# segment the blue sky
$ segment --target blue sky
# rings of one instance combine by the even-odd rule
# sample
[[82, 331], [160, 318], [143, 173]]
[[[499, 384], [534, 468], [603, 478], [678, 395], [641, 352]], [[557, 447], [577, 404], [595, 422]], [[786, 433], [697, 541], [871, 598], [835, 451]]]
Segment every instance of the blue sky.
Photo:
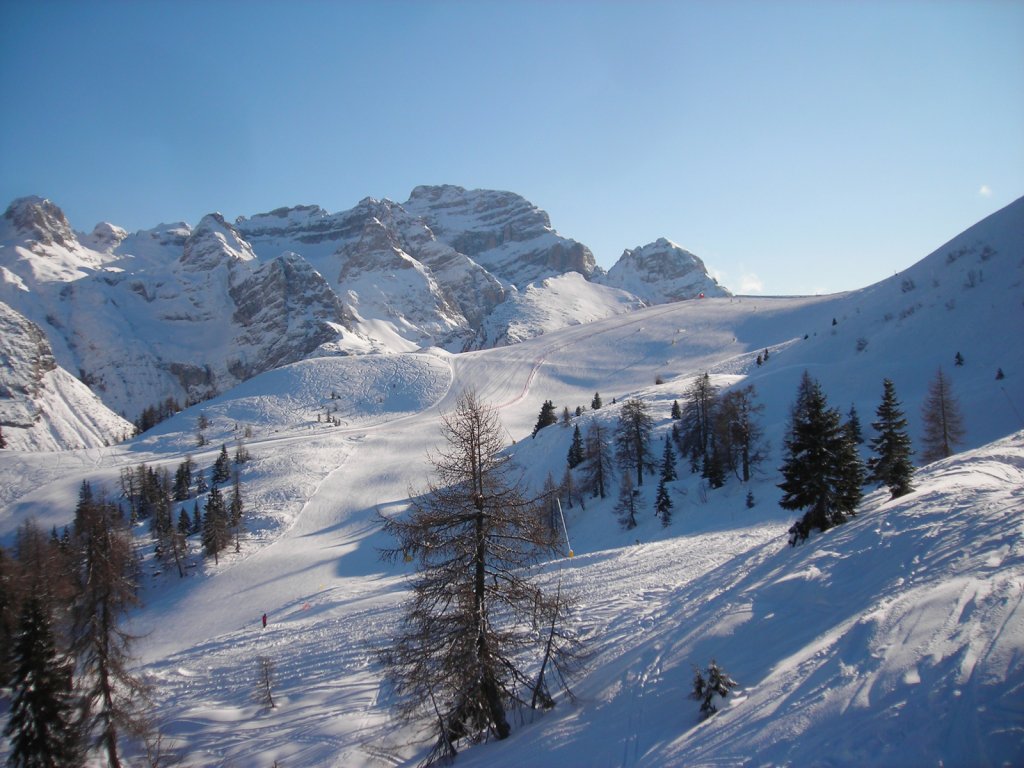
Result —
[[415, 185], [444, 183], [515, 191], [549, 212], [556, 229], [587, 244], [606, 268], [629, 248], [666, 236], [699, 255], [732, 290], [774, 294], [823, 292], [863, 287], [913, 263], [963, 229], [1024, 194], [1024, 3], [1005, 0], [854, 2], [428, 2], [199, 2], [0, 2], [0, 204], [33, 193], [57, 202], [80, 231], [106, 219], [132, 230], [220, 211], [230, 218], [310, 202], [332, 211], [347, 209], [367, 195], [404, 201]]

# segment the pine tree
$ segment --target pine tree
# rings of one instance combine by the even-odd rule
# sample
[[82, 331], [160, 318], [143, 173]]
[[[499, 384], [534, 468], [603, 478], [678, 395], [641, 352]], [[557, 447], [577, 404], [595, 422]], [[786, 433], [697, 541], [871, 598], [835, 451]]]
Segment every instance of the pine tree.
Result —
[[179, 514], [178, 525], [177, 527], [180, 534], [187, 537], [192, 531], [192, 523], [188, 514], [183, 507]]
[[531, 436], [535, 437], [540, 430], [546, 427], [557, 423], [557, 419], [555, 407], [551, 400], [545, 400], [543, 404], [536, 424], [534, 428]]
[[682, 417], [682, 412], [678, 400], [673, 400], [670, 415], [673, 420], [680, 420]]
[[215, 562], [219, 562], [218, 553], [226, 547], [229, 540], [228, 514], [224, 504], [223, 498], [218, 487], [214, 486], [210, 491], [204, 510], [202, 525], [202, 542], [205, 553], [214, 556]]
[[568, 427], [571, 422], [571, 415], [568, 407], [564, 405], [561, 417], [561, 423], [563, 427]]
[[654, 460], [650, 450], [650, 437], [653, 426], [653, 419], [650, 415], [646, 404], [641, 400], [634, 398], [624, 403], [620, 412], [614, 438], [616, 449], [616, 457], [621, 467], [636, 470], [637, 487], [642, 486], [644, 469], [653, 467]]
[[222, 445], [220, 453], [214, 464], [211, 479], [211, 485], [217, 486], [227, 482], [231, 478], [230, 467], [230, 460], [228, 456], [226, 445]]
[[664, 440], [664, 445], [661, 466], [661, 471], [660, 476], [663, 481], [668, 482], [675, 481], [678, 477], [675, 465], [676, 463], [676, 457], [670, 440], [667, 436]]
[[570, 469], [574, 469], [584, 461], [585, 455], [583, 440], [578, 424], [575, 425], [571, 443], [567, 456], [567, 464]]
[[855, 511], [861, 492], [854, 479], [862, 470], [855, 446], [842, 429], [838, 411], [828, 407], [827, 400], [819, 384], [805, 370], [798, 390], [797, 399], [792, 409], [788, 434], [784, 442], [785, 458], [781, 470], [784, 480], [778, 486], [784, 491], [779, 505], [784, 509], [806, 511], [802, 519], [791, 528], [791, 544], [806, 539], [812, 529], [826, 530], [845, 521], [847, 515]]
[[911, 482], [914, 472], [914, 468], [910, 458], [912, 454], [911, 441], [906, 429], [907, 423], [895, 394], [893, 381], [887, 378], [883, 382], [883, 394], [881, 402], [876, 412], [877, 420], [872, 423], [872, 427], [878, 434], [870, 442], [870, 448], [876, 454], [867, 460], [868, 479], [879, 486], [886, 485], [894, 498], [907, 494], [913, 489]]
[[[461, 395], [453, 411], [443, 416], [442, 431], [446, 444], [431, 455], [435, 477], [424, 494], [417, 495], [408, 517], [384, 518], [384, 530], [396, 538], [399, 546], [385, 552], [386, 559], [415, 556], [419, 566], [394, 645], [380, 657], [397, 698], [399, 718], [410, 721], [426, 715], [436, 724], [436, 741], [427, 761], [454, 757], [458, 742], [507, 737], [511, 730], [509, 710], [553, 702], [543, 682], [544, 663], [536, 678], [523, 664], [542, 653], [557, 671], [565, 669], [572, 640], [562, 628], [568, 603], [548, 595], [527, 579], [527, 567], [557, 544], [542, 513], [544, 499], [528, 498], [512, 477], [496, 410], [481, 403], [473, 391]], [[546, 638], [535, 630], [540, 626], [553, 628]]]
[[597, 410], [601, 408], [603, 404], [599, 392], [595, 392], [595, 393], [590, 406], [592, 410]]
[[700, 709], [702, 719], [708, 718], [717, 711], [717, 707], [713, 702], [713, 698], [717, 695], [723, 698], [727, 698], [732, 688], [736, 687], [737, 683], [712, 659], [704, 673], [695, 668], [695, 672], [691, 697], [702, 702]]
[[593, 419], [589, 427], [585, 440], [585, 481], [593, 496], [598, 496], [603, 499], [606, 497], [606, 491], [612, 468], [612, 458], [606, 430], [599, 420]]
[[663, 476], [659, 482], [656, 495], [655, 507], [656, 515], [662, 520], [662, 525], [667, 527], [671, 521], [671, 512], [673, 505], [671, 498], [666, 485], [666, 481]]
[[13, 674], [10, 682], [13, 695], [10, 712], [4, 734], [10, 738], [11, 746], [8, 764], [17, 768], [69, 768], [80, 764], [77, 733], [74, 727], [71, 664], [58, 652], [50, 618], [39, 595], [31, 594], [23, 604], [18, 632], [12, 648]]
[[856, 445], [861, 445], [864, 441], [862, 429], [858, 414], [855, 405], [851, 404], [847, 417], [846, 423], [849, 437], [853, 440]]
[[951, 456], [955, 448], [963, 439], [965, 432], [959, 404], [952, 391], [948, 380], [940, 368], [929, 386], [928, 394], [922, 407], [922, 415], [924, 426], [921, 458], [924, 463], [928, 463]]

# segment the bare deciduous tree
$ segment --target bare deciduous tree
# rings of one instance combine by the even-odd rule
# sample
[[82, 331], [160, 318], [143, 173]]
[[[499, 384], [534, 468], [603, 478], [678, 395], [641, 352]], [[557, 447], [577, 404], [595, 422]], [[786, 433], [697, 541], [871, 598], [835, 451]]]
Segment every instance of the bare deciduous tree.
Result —
[[384, 519], [384, 529], [396, 538], [399, 545], [382, 553], [384, 559], [416, 559], [419, 567], [412, 581], [413, 596], [404, 611], [394, 644], [380, 655], [398, 699], [398, 715], [408, 721], [430, 716], [436, 723], [436, 740], [426, 762], [454, 756], [458, 741], [478, 742], [492, 736], [502, 740], [510, 734], [509, 712], [515, 708], [551, 704], [543, 672], [550, 665], [562, 671], [573, 647], [573, 638], [562, 628], [569, 606], [563, 596], [548, 597], [529, 577], [528, 568], [555, 545], [543, 498], [530, 498], [513, 478], [496, 410], [482, 403], [471, 390], [460, 397], [453, 411], [443, 416], [442, 433], [446, 443], [429, 457], [436, 475], [424, 493], [414, 499], [408, 516]]

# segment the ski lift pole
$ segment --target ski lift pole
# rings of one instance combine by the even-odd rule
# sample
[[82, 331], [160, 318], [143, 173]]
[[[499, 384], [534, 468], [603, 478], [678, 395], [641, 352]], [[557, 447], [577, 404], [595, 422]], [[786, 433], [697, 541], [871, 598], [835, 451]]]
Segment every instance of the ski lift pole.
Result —
[[559, 500], [556, 496], [556, 504], [557, 504], [568, 550], [568, 556], [570, 559], [574, 557], [574, 552], [571, 546], [568, 535], [563, 511]]

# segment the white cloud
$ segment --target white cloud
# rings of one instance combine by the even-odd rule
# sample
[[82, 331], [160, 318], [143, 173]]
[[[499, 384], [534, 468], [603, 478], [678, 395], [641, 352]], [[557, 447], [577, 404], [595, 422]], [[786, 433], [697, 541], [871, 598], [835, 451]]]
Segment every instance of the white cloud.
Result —
[[755, 274], [751, 272], [744, 272], [740, 274], [740, 279], [737, 291], [741, 294], [755, 294], [763, 292], [764, 288], [763, 281]]
[[987, 184], [983, 184], [978, 191], [978, 195], [987, 198], [991, 197], [993, 193], [991, 189]]

